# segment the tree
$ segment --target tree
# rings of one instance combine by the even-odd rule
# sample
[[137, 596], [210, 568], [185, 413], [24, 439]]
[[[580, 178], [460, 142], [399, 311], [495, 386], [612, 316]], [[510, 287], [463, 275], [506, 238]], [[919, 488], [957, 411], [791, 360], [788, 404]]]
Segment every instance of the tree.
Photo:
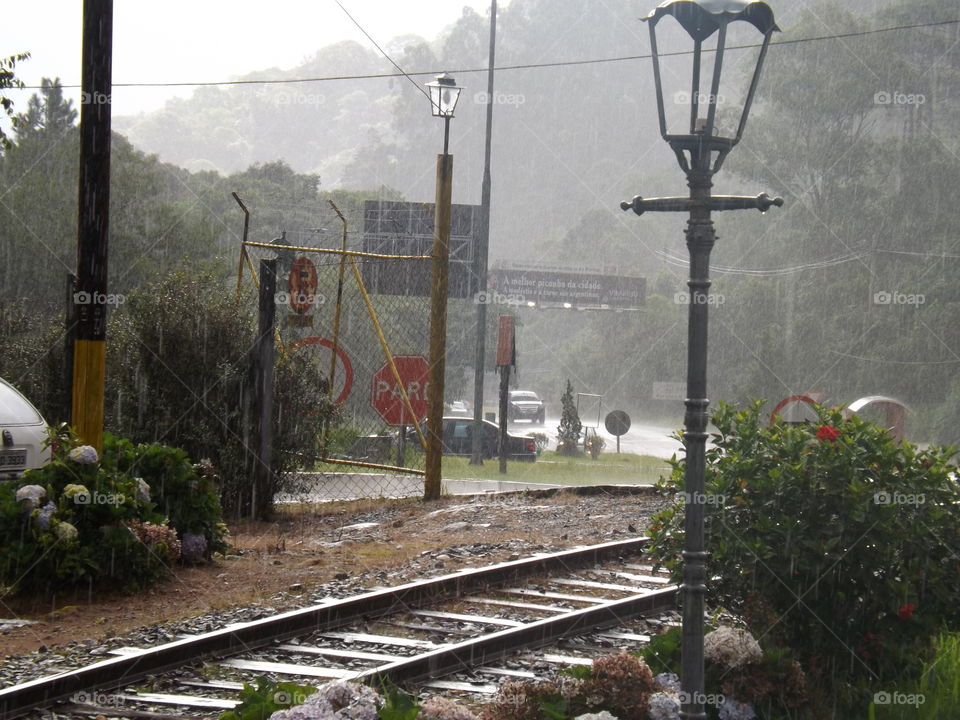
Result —
[[568, 378], [566, 389], [561, 398], [562, 415], [558, 431], [558, 454], [571, 456], [579, 454], [578, 445], [582, 427], [574, 401], [572, 386]]
[[[21, 89], [25, 86], [22, 81], [17, 78], [14, 71], [17, 63], [26, 60], [30, 57], [30, 53], [21, 53], [4, 58], [0, 58], [0, 105], [5, 113], [11, 120], [16, 130], [18, 120], [13, 110], [14, 102], [5, 95], [3, 91], [12, 88]], [[0, 126], [0, 150], [6, 151], [12, 146], [12, 142]]]

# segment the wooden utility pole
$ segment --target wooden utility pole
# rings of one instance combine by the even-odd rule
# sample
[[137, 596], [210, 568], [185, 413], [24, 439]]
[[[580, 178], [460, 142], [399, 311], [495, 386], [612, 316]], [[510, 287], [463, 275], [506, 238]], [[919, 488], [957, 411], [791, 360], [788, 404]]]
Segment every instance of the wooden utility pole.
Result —
[[428, 400], [428, 432], [426, 453], [425, 500], [439, 499], [441, 490], [441, 471], [443, 444], [443, 415], [448, 284], [449, 240], [451, 217], [453, 157], [447, 153], [449, 118], [446, 118], [444, 153], [437, 156], [437, 179], [434, 239], [432, 266], [432, 292], [430, 334], [430, 368]]
[[81, 441], [102, 451], [105, 373], [110, 174], [113, 0], [84, 0], [83, 13], [80, 133], [80, 161], [77, 276], [74, 300], [76, 307], [76, 338], [73, 355], [72, 414], [73, 427]]

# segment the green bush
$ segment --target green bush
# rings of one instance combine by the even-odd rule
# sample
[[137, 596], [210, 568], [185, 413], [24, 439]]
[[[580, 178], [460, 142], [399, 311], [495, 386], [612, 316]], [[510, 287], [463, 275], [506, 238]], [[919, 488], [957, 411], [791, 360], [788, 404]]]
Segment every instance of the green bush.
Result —
[[[907, 443], [899, 445], [880, 427], [819, 408], [819, 424], [767, 424], [757, 401], [741, 411], [722, 404], [714, 413], [714, 447], [707, 451], [706, 492], [702, 498], [678, 497], [705, 504], [709, 581], [708, 602], [740, 612], [757, 637], [767, 637], [795, 650], [810, 675], [827, 679], [836, 692], [859, 704], [869, 687], [912, 671], [925, 656], [933, 634], [942, 627], [956, 628], [960, 622], [960, 539], [956, 520], [960, 499], [952, 448], [919, 449]], [[684, 503], [679, 502], [653, 518], [651, 550], [658, 565], [670, 568], [676, 581], [682, 577]], [[685, 461], [673, 458], [671, 477], [660, 482], [662, 490], [682, 491]]]
[[193, 562], [210, 558], [214, 552], [224, 553], [228, 548], [226, 540], [227, 530], [222, 518], [220, 502], [214, 471], [208, 461], [193, 465], [184, 450], [155, 444], [135, 444], [107, 433], [105, 437], [104, 455], [101, 464], [109, 472], [145, 479], [149, 486], [151, 500], [155, 508], [176, 531], [182, 546], [182, 560]]
[[[30, 470], [14, 482], [0, 482], [0, 583], [7, 591], [47, 592], [105, 583], [131, 593], [165, 576], [187, 548], [193, 561], [225, 548], [225, 527], [220, 522], [216, 495], [192, 467], [182, 451], [156, 446], [135, 446], [108, 436], [103, 459], [90, 446], [79, 446], [65, 428], [52, 436], [52, 460], [41, 468]], [[171, 523], [168, 516], [182, 524]]]

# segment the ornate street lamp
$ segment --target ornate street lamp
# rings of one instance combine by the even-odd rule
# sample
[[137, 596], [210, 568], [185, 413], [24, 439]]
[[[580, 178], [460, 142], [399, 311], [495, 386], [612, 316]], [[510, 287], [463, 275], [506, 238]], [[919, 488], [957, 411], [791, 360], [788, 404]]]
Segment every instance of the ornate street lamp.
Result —
[[[761, 194], [755, 197], [711, 196], [712, 178], [742, 136], [772, 34], [778, 30], [769, 4], [758, 0], [666, 0], [648, 15], [660, 130], [688, 178], [689, 197], [645, 199], [637, 195], [631, 202], [620, 203], [623, 210], [633, 210], [639, 215], [651, 211], [689, 211], [686, 239], [690, 256], [687, 384], [684, 441], [686, 456], [685, 493], [685, 542], [683, 554], [681, 677], [682, 718], [703, 719], [705, 698], [703, 645], [706, 560], [704, 525], [705, 453], [708, 399], [706, 384], [708, 323], [709, 257], [716, 239], [711, 211], [755, 208], [765, 212], [771, 205], [782, 206], [784, 200]], [[764, 36], [734, 133], [724, 136], [719, 131], [718, 105], [724, 104], [721, 78], [727, 47], [728, 27], [735, 22], [750, 24]], [[674, 103], [684, 109], [689, 105], [689, 123], [684, 133], [668, 131], [657, 33], [661, 19], [672, 16], [693, 42], [692, 77], [689, 92], [684, 88], [673, 95]], [[706, 94], [703, 90], [704, 55], [712, 55], [712, 71]]]
[[448, 155], [449, 120], [454, 117], [454, 113], [462, 88], [457, 86], [454, 78], [445, 73], [436, 77], [435, 82], [427, 83], [433, 116], [444, 118], [445, 122], [444, 149], [443, 154]]
[[449, 239], [451, 223], [452, 195], [452, 156], [448, 153], [449, 123], [453, 115], [461, 89], [452, 78], [444, 74], [437, 77], [435, 81], [427, 84], [433, 116], [445, 119], [443, 153], [437, 156], [437, 170], [434, 238], [432, 268], [430, 343], [430, 364], [428, 400], [428, 428], [424, 498], [439, 499], [441, 487], [441, 472], [446, 330], [446, 313], [448, 294]]

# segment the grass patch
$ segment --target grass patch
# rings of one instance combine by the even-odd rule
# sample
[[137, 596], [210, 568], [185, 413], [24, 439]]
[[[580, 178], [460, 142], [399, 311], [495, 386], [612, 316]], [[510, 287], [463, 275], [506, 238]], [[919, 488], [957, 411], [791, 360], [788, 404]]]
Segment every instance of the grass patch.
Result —
[[521, 482], [569, 485], [629, 484], [655, 484], [661, 475], [669, 474], [668, 462], [660, 458], [623, 453], [604, 453], [595, 461], [588, 456], [580, 457], [559, 456], [554, 451], [545, 451], [534, 463], [508, 461], [506, 475], [500, 473], [498, 459], [485, 460], [483, 466], [470, 466], [468, 458], [454, 457], [443, 457], [442, 474], [444, 479], [470, 479], [507, 480]]

